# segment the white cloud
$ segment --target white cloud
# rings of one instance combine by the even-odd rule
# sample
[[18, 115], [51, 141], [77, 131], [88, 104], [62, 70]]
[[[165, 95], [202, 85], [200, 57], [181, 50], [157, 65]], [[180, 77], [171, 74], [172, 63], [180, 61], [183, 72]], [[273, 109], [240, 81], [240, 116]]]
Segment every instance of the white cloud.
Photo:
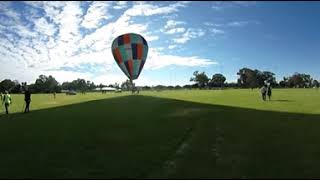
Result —
[[157, 51], [163, 51], [164, 49], [164, 47], [159, 47], [155, 48]]
[[60, 40], [69, 42], [70, 41], [75, 41], [81, 39], [81, 34], [79, 31], [79, 25], [81, 21], [81, 17], [83, 14], [83, 12], [80, 6], [80, 2], [72, 1], [71, 3], [70, 1], [63, 7], [63, 11], [58, 15], [59, 25], [59, 35]]
[[106, 20], [111, 18], [112, 17], [108, 12], [108, 7], [112, 6], [111, 5], [110, 2], [104, 2], [96, 1], [92, 3], [87, 11], [87, 13], [84, 17], [84, 19], [81, 24], [84, 27], [89, 29], [96, 28], [100, 26], [101, 20], [106, 19]]
[[213, 27], [221, 27], [224, 25], [222, 24], [218, 24], [210, 22], [206, 22], [202, 23], [206, 26]]
[[257, 4], [257, 1], [230, 1], [235, 5], [247, 7], [249, 7], [249, 6]]
[[168, 20], [166, 23], [166, 24], [163, 29], [160, 29], [160, 32], [162, 32], [166, 34], [175, 34], [182, 33], [186, 31], [184, 27], [178, 27], [178, 25], [182, 25], [187, 23], [180, 21]]
[[170, 45], [169, 44], [168, 49], [173, 49], [177, 47], [179, 45]]
[[224, 31], [219, 29], [213, 28], [209, 30], [214, 34], [223, 34], [226, 32]]
[[116, 2], [116, 5], [112, 7], [115, 9], [123, 9], [127, 7], [127, 1], [120, 1]]
[[174, 28], [169, 30], [163, 33], [167, 34], [172, 34], [181, 33], [185, 32], [185, 28]]
[[169, 55], [163, 54], [156, 50], [157, 49], [150, 48], [149, 51], [148, 59], [145, 64], [145, 69], [149, 69], [153, 70], [173, 65], [180, 66], [184, 66], [193, 67], [198, 66], [203, 67], [205, 66], [217, 64], [217, 62], [213, 60], [210, 59], [200, 58], [196, 56], [188, 57], [173, 55]]
[[177, 7], [169, 6], [160, 7], [155, 5], [149, 4], [135, 4], [131, 9], [127, 10], [126, 14], [129, 16], [150, 16], [154, 15], [167, 14], [171, 13], [176, 12], [178, 11]]
[[128, 79], [127, 78], [124, 74], [122, 74], [119, 69], [119, 74], [107, 73], [91, 78], [94, 83], [95, 81], [95, 84], [101, 84], [99, 83], [106, 84], [113, 84], [117, 83], [120, 84]]
[[[185, 7], [190, 2], [179, 2], [164, 6], [153, 5], [147, 2], [135, 4], [124, 12], [120, 17], [107, 24], [100, 26], [101, 20], [111, 17], [108, 11], [111, 7], [107, 3], [93, 2], [88, 11], [84, 13], [81, 7], [81, 2], [66, 2], [50, 1], [48, 2], [24, 2], [32, 10], [24, 12], [30, 14], [28, 21], [34, 22], [34, 27], [27, 25], [20, 19], [21, 13], [10, 9], [6, 11], [7, 16], [6, 21], [0, 21], [0, 30], [7, 28], [13, 33], [17, 33], [21, 38], [16, 39], [16, 35], [8, 33], [5, 38], [0, 37], [0, 62], [1, 66], [0, 79], [6, 78], [17, 79], [31, 83], [41, 74], [52, 75], [60, 82], [69, 81], [79, 78], [92, 80], [96, 83], [109, 81], [110, 83], [122, 81], [126, 79], [114, 61], [110, 47], [113, 39], [124, 33], [131, 32], [140, 34], [144, 36], [148, 42], [157, 41], [159, 37], [149, 31], [149, 23], [135, 23], [136, 16], [171, 15], [179, 11], [179, 8]], [[165, 54], [164, 47], [150, 48], [147, 61], [145, 65], [145, 69], [153, 70], [173, 65], [190, 67], [195, 66], [207, 66], [217, 63], [213, 60], [202, 58], [195, 56], [189, 57]], [[183, 37], [187, 38], [185, 42], [193, 38], [199, 37], [204, 35], [204, 31], [200, 29], [189, 29], [186, 31], [184, 27], [176, 27], [186, 23], [172, 20], [167, 22], [168, 33], [182, 33]], [[80, 30], [81, 25], [92, 30], [89, 34], [83, 34]], [[73, 71], [73, 69], [80, 69], [87, 66], [89, 72]], [[109, 72], [117, 68], [119, 72], [115, 74]], [[117, 2], [117, 5], [126, 6], [129, 4]], [[170, 45], [169, 49], [177, 47], [177, 45]], [[12, 21], [9, 27], [6, 25]], [[90, 67], [100, 67], [95, 69]], [[65, 68], [71, 68], [67, 71]]]
[[205, 31], [201, 29], [197, 29], [189, 28], [181, 37], [173, 39], [174, 42], [176, 43], [183, 44], [189, 41], [189, 40], [203, 36], [205, 33]]
[[235, 27], [242, 27], [247, 25], [248, 24], [250, 23], [247, 21], [232, 21], [234, 22], [227, 23], [226, 26]]
[[42, 17], [43, 18], [40, 18], [36, 20], [35, 19], [34, 25], [35, 23], [35, 28], [39, 33], [44, 34], [48, 36], [53, 36], [54, 34], [57, 30], [57, 29], [54, 24], [49, 24], [46, 19]]
[[167, 24], [163, 27], [166, 29], [169, 29], [174, 28], [178, 25], [187, 24], [185, 22], [181, 21], [168, 20], [166, 23]]
[[211, 7], [213, 10], [220, 11], [227, 8], [242, 7], [248, 7], [252, 5], [254, 5], [258, 2], [252, 1], [214, 1], [212, 6]]
[[50, 75], [52, 75], [56, 80], [62, 84], [64, 82], [69, 82], [79, 78], [87, 80], [92, 79], [92, 74], [88, 73], [75, 72], [71, 71], [64, 71], [61, 70], [57, 71], [43, 71], [41, 74], [49, 76]]

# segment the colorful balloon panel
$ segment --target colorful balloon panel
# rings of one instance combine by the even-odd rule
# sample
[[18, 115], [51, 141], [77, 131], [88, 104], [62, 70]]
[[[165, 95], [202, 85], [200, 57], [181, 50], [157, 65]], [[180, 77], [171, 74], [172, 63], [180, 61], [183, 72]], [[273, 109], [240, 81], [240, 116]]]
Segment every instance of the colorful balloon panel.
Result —
[[124, 34], [119, 36], [115, 39], [114, 40], [112, 44], [112, 53], [116, 62], [125, 75], [131, 80], [137, 79], [139, 76], [142, 70], [146, 60], [148, 52], [148, 45], [146, 41], [141, 35], [133, 33], [127, 33], [129, 34]]

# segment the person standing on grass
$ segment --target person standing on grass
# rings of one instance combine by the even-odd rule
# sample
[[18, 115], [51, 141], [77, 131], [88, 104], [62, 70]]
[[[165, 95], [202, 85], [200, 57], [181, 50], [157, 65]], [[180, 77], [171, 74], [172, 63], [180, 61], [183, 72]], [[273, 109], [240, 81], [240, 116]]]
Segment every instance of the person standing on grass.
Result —
[[266, 98], [267, 88], [265, 84], [261, 89], [262, 98], [265, 102]]
[[267, 89], [267, 94], [270, 102], [272, 93], [271, 85], [269, 85]]
[[30, 112], [29, 108], [31, 100], [31, 94], [29, 90], [26, 90], [25, 93], [25, 102], [26, 104], [24, 113]]
[[5, 93], [3, 97], [2, 104], [5, 104], [6, 114], [9, 114], [9, 107], [12, 102], [11, 96], [10, 95], [8, 91], [5, 91]]
[[53, 92], [54, 99], [56, 99], [56, 92]]
[[0, 99], [2, 102], [3, 95], [1, 91], [0, 94]]

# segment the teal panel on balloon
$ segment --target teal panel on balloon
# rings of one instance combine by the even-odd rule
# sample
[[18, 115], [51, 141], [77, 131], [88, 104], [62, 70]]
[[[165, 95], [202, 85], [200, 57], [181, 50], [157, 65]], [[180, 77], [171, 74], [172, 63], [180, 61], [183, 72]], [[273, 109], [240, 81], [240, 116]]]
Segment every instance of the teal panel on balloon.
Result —
[[141, 61], [139, 60], [135, 60], [133, 61], [134, 71], [134, 77], [137, 78], [139, 74], [140, 65]]
[[135, 43], [137, 44], [142, 43], [141, 37], [139, 37], [139, 36], [135, 34], [131, 34], [131, 42], [132, 44]]
[[127, 53], [124, 46], [122, 45], [123, 46], [119, 46], [119, 50], [123, 61], [124, 62], [128, 61], [127, 54]]
[[148, 52], [148, 47], [144, 45], [143, 46], [143, 55], [142, 59], [145, 60], [146, 60]]

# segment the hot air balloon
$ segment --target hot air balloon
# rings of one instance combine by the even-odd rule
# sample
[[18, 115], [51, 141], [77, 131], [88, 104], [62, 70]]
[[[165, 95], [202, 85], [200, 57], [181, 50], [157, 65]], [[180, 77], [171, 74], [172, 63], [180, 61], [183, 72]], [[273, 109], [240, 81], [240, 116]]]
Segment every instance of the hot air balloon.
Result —
[[128, 33], [119, 36], [115, 38], [112, 44], [112, 53], [116, 62], [125, 75], [129, 78], [131, 82], [139, 77], [140, 74], [142, 70], [146, 60], [148, 51], [148, 45], [145, 39], [141, 35], [133, 33]]

